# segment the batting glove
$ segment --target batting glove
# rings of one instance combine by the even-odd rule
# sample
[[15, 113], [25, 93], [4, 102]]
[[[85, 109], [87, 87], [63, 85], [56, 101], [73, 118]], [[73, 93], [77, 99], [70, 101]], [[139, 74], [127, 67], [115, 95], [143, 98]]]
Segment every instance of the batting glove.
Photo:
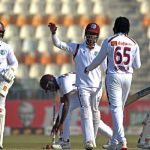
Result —
[[10, 82], [11, 81], [15, 78], [15, 74], [14, 69], [10, 67], [11, 68], [6, 69], [3, 73], [3, 77], [6, 81]]

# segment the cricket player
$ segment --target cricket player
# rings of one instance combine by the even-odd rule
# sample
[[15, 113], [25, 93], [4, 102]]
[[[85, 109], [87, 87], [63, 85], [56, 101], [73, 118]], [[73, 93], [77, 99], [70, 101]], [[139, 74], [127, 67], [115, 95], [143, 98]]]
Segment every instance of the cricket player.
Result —
[[100, 27], [95, 23], [90, 23], [86, 26], [85, 31], [85, 41], [81, 43], [68, 43], [61, 41], [60, 40], [56, 35], [57, 28], [55, 24], [51, 23], [49, 23], [49, 27], [52, 34], [51, 33], [53, 43], [55, 46], [71, 54], [74, 58], [76, 77], [76, 84], [79, 95], [79, 97], [81, 104], [81, 116], [83, 123], [83, 132], [85, 133], [84, 137], [85, 149], [92, 150], [96, 145], [95, 140], [95, 136], [94, 136], [97, 132], [100, 121], [100, 113], [98, 109], [98, 104], [100, 103], [96, 100], [99, 98], [97, 98], [99, 94], [102, 87], [101, 72], [99, 68], [94, 69], [90, 74], [85, 74], [84, 72], [84, 68], [92, 62], [92, 61], [97, 55], [100, 49], [100, 47], [97, 43], [100, 31]]
[[113, 26], [114, 35], [107, 38], [103, 41], [100, 52], [90, 65], [85, 68], [85, 73], [88, 74], [95, 68], [102, 63], [102, 62], [107, 56], [107, 61], [106, 82], [106, 88], [108, 95], [109, 105], [112, 113], [113, 129], [113, 136], [111, 140], [111, 145], [106, 149], [109, 150], [118, 150], [125, 149], [127, 150], [127, 142], [125, 136], [123, 124], [123, 114], [124, 106], [126, 102], [130, 88], [131, 85], [133, 69], [135, 69], [140, 68], [141, 64], [139, 47], [136, 41], [128, 37], [130, 26], [129, 20], [125, 17], [118, 17], [115, 21], [114, 28]]
[[143, 127], [142, 132], [140, 135], [137, 145], [138, 148], [146, 149], [150, 149], [150, 112], [147, 112], [146, 116], [142, 123]]
[[[72, 72], [71, 72], [69, 73], [55, 77], [52, 75], [48, 75], [48, 74], [43, 76], [40, 80], [40, 85], [43, 89], [47, 91], [48, 90], [55, 92], [59, 91], [58, 92], [60, 96], [60, 100], [61, 104], [59, 109], [59, 118], [57, 118], [56, 123], [53, 128], [52, 131], [55, 135], [54, 127], [55, 129], [57, 125], [58, 127], [56, 128], [62, 128], [63, 122], [64, 122], [64, 127], [67, 129], [63, 131], [69, 131], [70, 124], [70, 120], [71, 116], [68, 116], [69, 122], [65, 121], [65, 123], [64, 121], [66, 117], [67, 113], [70, 114], [75, 108], [79, 107], [79, 102], [76, 90], [75, 82], [76, 76], [76, 74]], [[65, 136], [65, 135], [70, 133], [63, 132], [64, 136], [62, 134], [62, 137], [65, 137], [60, 141], [62, 142], [60, 150], [62, 148], [69, 149], [70, 147], [70, 145], [69, 138]], [[58, 148], [54, 146], [56, 145], [52, 145], [52, 148]], [[69, 106], [70, 104], [70, 108]], [[63, 112], [63, 116], [62, 114]]]
[[3, 135], [5, 123], [5, 119], [6, 111], [5, 109], [6, 97], [10, 88], [12, 85], [14, 81], [15, 76], [15, 72], [18, 66], [18, 62], [11, 47], [3, 41], [3, 37], [4, 37], [5, 30], [4, 26], [2, 22], [0, 22], [0, 149], [4, 148], [3, 147]]
[[[55, 128], [58, 128], [55, 126], [62, 126], [63, 120], [64, 122], [62, 135], [60, 135], [60, 139], [56, 143], [52, 144], [52, 148], [55, 149], [70, 149], [71, 145], [70, 144], [69, 138], [70, 140], [70, 132], [69, 127], [70, 129], [71, 114], [73, 110], [80, 107], [80, 101], [78, 97], [77, 88], [75, 85], [76, 78], [76, 74], [72, 72], [69, 72], [69, 73], [55, 77], [51, 75], [44, 75], [40, 80], [40, 85], [43, 89], [47, 91], [47, 90], [52, 91], [59, 92], [61, 104], [63, 104], [64, 108], [61, 106], [59, 111], [57, 119], [55, 124], [53, 127], [52, 132], [54, 132]], [[101, 134], [105, 136], [109, 139], [112, 137], [112, 131], [110, 127], [105, 124], [101, 119], [100, 122], [98, 130]], [[81, 125], [83, 124], [81, 119]], [[68, 111], [68, 112], [66, 110], [65, 109], [69, 110]], [[66, 107], [70, 106], [69, 107], [69, 108]], [[83, 134], [85, 134], [84, 131]], [[68, 113], [66, 114], [66, 112]], [[99, 99], [99, 96], [98, 97]], [[66, 119], [65, 117], [66, 116]]]

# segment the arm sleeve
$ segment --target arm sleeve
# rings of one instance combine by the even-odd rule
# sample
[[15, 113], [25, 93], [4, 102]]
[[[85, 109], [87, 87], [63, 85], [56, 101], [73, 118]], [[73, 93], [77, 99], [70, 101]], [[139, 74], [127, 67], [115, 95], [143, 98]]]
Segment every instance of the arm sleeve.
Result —
[[52, 33], [52, 40], [54, 45], [62, 50], [63, 50], [72, 54], [72, 50], [70, 48], [69, 44], [66, 43], [61, 41], [60, 40], [55, 34], [53, 35]]
[[102, 63], [102, 67], [104, 71], [105, 73], [107, 69], [107, 56]]
[[137, 44], [137, 47], [135, 55], [132, 66], [134, 69], [137, 69], [141, 67], [140, 53], [139, 46]]
[[16, 70], [18, 67], [18, 61], [14, 53], [13, 49], [9, 46], [9, 50], [7, 58], [9, 67], [12, 67], [16, 72]]
[[96, 57], [92, 62], [87, 68], [87, 70], [91, 71], [95, 68], [102, 63], [105, 58], [107, 54], [107, 47], [108, 45], [107, 42], [108, 44], [107, 40], [104, 40], [104, 42], [102, 44], [100, 51]]

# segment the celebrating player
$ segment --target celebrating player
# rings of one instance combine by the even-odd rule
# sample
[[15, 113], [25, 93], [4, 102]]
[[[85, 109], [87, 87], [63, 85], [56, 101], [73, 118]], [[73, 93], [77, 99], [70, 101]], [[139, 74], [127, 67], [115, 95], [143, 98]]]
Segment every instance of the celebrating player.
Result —
[[[70, 134], [69, 130], [71, 118], [71, 114], [73, 110], [80, 107], [80, 102], [78, 97], [77, 88], [75, 85], [76, 75], [75, 73], [71, 72], [69, 73], [55, 77], [51, 75], [47, 75], [49, 74], [43, 76], [40, 81], [40, 86], [45, 90], [53, 91], [57, 92], [57, 90], [60, 94], [60, 99], [63, 104], [64, 108], [61, 109], [61, 106], [58, 114], [59, 118], [57, 116], [57, 120], [54, 126], [53, 127], [52, 132], [56, 132], [54, 130], [58, 128], [57, 126], [62, 126], [63, 121], [66, 116], [66, 118], [64, 122], [63, 131], [61, 136], [60, 134], [60, 138], [59, 141], [53, 144], [52, 143], [52, 148], [55, 149], [68, 149], [70, 148], [70, 144], [69, 139]], [[99, 128], [99, 132], [109, 138], [113, 137], [112, 136], [112, 131], [110, 127], [105, 124], [101, 119], [100, 121]], [[69, 109], [67, 115], [67, 117], [66, 114], [67, 111], [65, 109], [68, 109], [68, 105], [69, 105]], [[83, 124], [81, 119], [81, 125]], [[96, 98], [100, 98], [99, 96]], [[64, 109], [65, 111], [63, 111]]]
[[15, 76], [15, 72], [18, 66], [18, 62], [11, 47], [3, 41], [3, 39], [5, 31], [4, 26], [2, 22], [0, 22], [0, 149], [4, 148], [3, 147], [3, 135], [5, 123], [5, 117], [6, 113], [5, 106], [6, 97], [10, 88], [12, 85], [14, 81]]
[[115, 20], [114, 29], [113, 27], [114, 35], [107, 38], [103, 41], [100, 52], [90, 65], [85, 68], [85, 73], [88, 74], [92, 70], [102, 63], [102, 62], [106, 57], [107, 55], [107, 61], [106, 82], [106, 86], [108, 95], [109, 105], [112, 113], [113, 127], [113, 136], [111, 140], [111, 145], [106, 149], [109, 150], [118, 150], [123, 149], [121, 148], [127, 149], [127, 143], [124, 132], [123, 123], [123, 112], [127, 97], [130, 89], [132, 78], [133, 69], [140, 68], [141, 65], [139, 48], [138, 44], [132, 39], [128, 37], [128, 34], [130, 26], [129, 20], [125, 17], [119, 17]]
[[102, 85], [101, 76], [101, 72], [99, 68], [94, 69], [90, 74], [84, 74], [84, 68], [91, 63], [91, 62], [96, 56], [100, 49], [100, 46], [97, 45], [97, 41], [99, 36], [100, 31], [100, 27], [95, 23], [90, 23], [86, 26], [85, 33], [85, 41], [81, 43], [68, 43], [60, 41], [60, 40], [56, 35], [57, 28], [55, 24], [51, 23], [49, 23], [49, 27], [52, 34], [52, 40], [55, 46], [73, 55], [75, 64], [76, 78], [76, 84], [79, 95], [79, 97], [81, 104], [81, 117], [83, 122], [83, 126], [84, 137], [85, 149], [89, 149], [90, 150], [96, 147], [95, 138], [95, 136], [97, 132], [100, 121], [100, 113], [98, 107], [99, 101], [97, 101], [97, 98], [101, 91]]

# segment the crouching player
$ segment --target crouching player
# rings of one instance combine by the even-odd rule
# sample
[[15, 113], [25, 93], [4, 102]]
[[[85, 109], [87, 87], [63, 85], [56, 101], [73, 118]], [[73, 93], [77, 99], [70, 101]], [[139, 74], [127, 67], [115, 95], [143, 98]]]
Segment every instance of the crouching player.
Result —
[[[67, 113], [68, 112], [72, 111], [73, 109], [71, 107], [75, 107], [73, 108], [79, 107], [79, 100], [77, 99], [76, 92], [75, 81], [76, 77], [75, 73], [71, 72], [66, 74], [56, 77], [55, 77], [52, 75], [47, 74], [42, 77], [40, 81], [40, 85], [43, 89], [47, 91], [49, 90], [55, 92], [57, 92], [58, 90], [60, 97], [60, 109], [58, 115], [59, 113], [59, 120], [57, 116], [56, 122], [52, 130], [52, 134], [56, 134], [54, 133], [58, 131], [56, 131], [55, 132], [54, 127], [58, 129], [62, 128], [63, 121], [64, 123], [64, 129], [65, 128], [69, 128], [69, 125], [70, 121], [69, 122], [66, 121], [64, 122], [65, 118], [66, 118]], [[52, 148], [56, 148], [59, 147], [59, 149], [63, 149], [66, 148], [66, 149], [70, 148], [70, 144], [68, 136], [66, 138], [66, 134], [70, 134], [65, 132], [66, 130], [69, 131], [69, 129], [66, 129], [61, 136], [61, 137], [59, 140], [61, 144], [60, 146], [56, 146], [58, 145], [56, 144], [52, 144]], [[69, 115], [68, 117], [67, 117], [70, 120], [70, 117]], [[61, 112], [63, 112], [63, 115], [61, 115]], [[56, 143], [58, 143], [57, 141]], [[70, 107], [69, 106], [70, 104]], [[63, 137], [65, 138], [62, 138]]]
[[143, 127], [142, 132], [140, 135], [137, 146], [139, 148], [146, 149], [150, 149], [150, 113], [149, 111], [146, 115], [146, 116], [142, 123]]
[[5, 32], [4, 26], [2, 22], [0, 22], [0, 149], [4, 148], [3, 147], [3, 135], [5, 123], [5, 117], [6, 113], [5, 106], [6, 97], [10, 88], [12, 85], [14, 81], [15, 76], [15, 72], [18, 66], [18, 62], [11, 47], [3, 41], [4, 32]]
[[[73, 110], [80, 107], [80, 101], [78, 97], [77, 87], [75, 86], [76, 74], [71, 72], [66, 74], [65, 74], [58, 77], [55, 77], [51, 75], [45, 75], [41, 78], [40, 82], [40, 86], [45, 90], [55, 91], [59, 91], [60, 95], [61, 106], [62, 104], [63, 106], [64, 107], [60, 107], [59, 115], [55, 124], [52, 129], [52, 133], [54, 133], [55, 134], [62, 126], [63, 123], [63, 131], [58, 141], [57, 142], [52, 144], [52, 148], [55, 149], [68, 149], [71, 147], [70, 144], [69, 140], [70, 136], [70, 130], [69, 130], [71, 118], [71, 114]], [[112, 136], [112, 131], [110, 127], [105, 124], [101, 119], [100, 122], [98, 131], [102, 134], [109, 138], [113, 137]], [[101, 98], [101, 92], [100, 94], [97, 98]], [[81, 122], [82, 130], [83, 128], [82, 124], [82, 120], [81, 118]], [[98, 133], [95, 133], [95, 137], [96, 139], [96, 134]], [[83, 129], [83, 135], [84, 133], [85, 135], [84, 131]], [[61, 113], [62, 111], [62, 115]]]

